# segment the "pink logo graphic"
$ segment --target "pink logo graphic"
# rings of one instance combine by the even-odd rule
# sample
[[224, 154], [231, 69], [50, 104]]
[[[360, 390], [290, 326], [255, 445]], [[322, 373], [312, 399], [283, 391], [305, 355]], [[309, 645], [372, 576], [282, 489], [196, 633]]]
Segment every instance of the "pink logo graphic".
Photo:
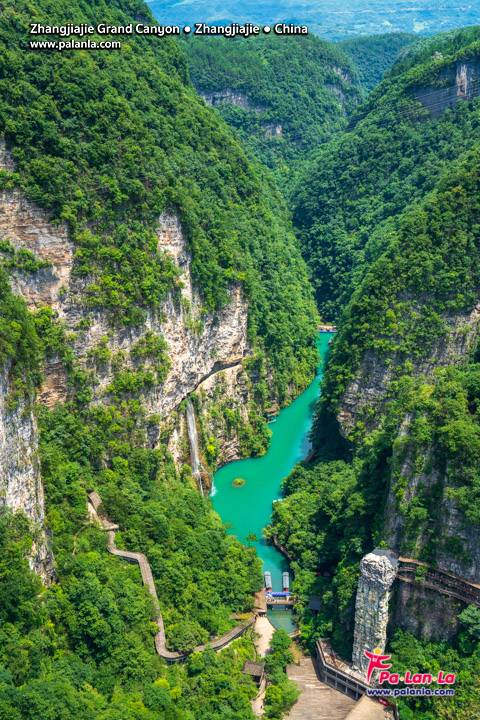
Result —
[[455, 674], [439, 670], [437, 675], [434, 678], [431, 673], [417, 673], [407, 669], [402, 677], [397, 673], [391, 673], [387, 671], [391, 668], [391, 663], [387, 664], [384, 662], [390, 660], [391, 655], [381, 655], [381, 648], [375, 648], [374, 653], [364, 650], [365, 655], [369, 660], [367, 671], [367, 683], [369, 683], [373, 673], [376, 669], [380, 671], [378, 681], [380, 685], [386, 682], [397, 686], [401, 681], [408, 685], [426, 685], [434, 683], [441, 685], [453, 685], [455, 682]]
[[381, 651], [380, 648], [376, 648], [373, 653], [366, 650], [363, 651], [368, 659], [369, 657], [369, 663], [367, 671], [367, 682], [369, 683], [373, 672], [377, 669], [382, 670], [386, 670], [390, 668], [392, 664], [384, 664], [384, 661], [388, 661], [392, 655], [381, 655]]

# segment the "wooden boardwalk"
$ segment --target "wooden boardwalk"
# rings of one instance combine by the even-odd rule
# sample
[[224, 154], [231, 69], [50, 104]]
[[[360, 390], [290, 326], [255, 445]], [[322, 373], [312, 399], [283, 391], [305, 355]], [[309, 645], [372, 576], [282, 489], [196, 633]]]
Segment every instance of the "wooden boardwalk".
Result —
[[[455, 598], [467, 604], [472, 604], [480, 608], [480, 585], [474, 583], [447, 571], [437, 568], [433, 568], [422, 562], [415, 559], [410, 558], [398, 557], [397, 581], [403, 582], [433, 590], [441, 594]], [[421, 576], [417, 578], [417, 572], [420, 568], [423, 572]]]
[[[186, 659], [190, 653], [182, 653], [168, 650], [166, 646], [166, 640], [162, 613], [159, 608], [158, 598], [150, 566], [148, 560], [144, 554], [117, 549], [115, 545], [115, 532], [119, 527], [105, 518], [100, 518], [97, 511], [102, 501], [97, 492], [91, 492], [88, 496], [89, 511], [98, 521], [108, 535], [108, 551], [112, 554], [137, 563], [140, 568], [143, 584], [148, 587], [150, 593], [155, 599], [158, 614], [156, 620], [158, 631], [155, 636], [155, 646], [157, 653], [169, 662], [173, 662]], [[243, 634], [247, 628], [253, 625], [255, 618], [252, 614], [248, 619], [232, 629], [224, 635], [208, 643], [197, 646], [191, 652], [203, 651], [209, 647], [218, 650], [226, 646], [233, 640]]]
[[348, 714], [355, 706], [355, 700], [321, 682], [318, 678], [312, 658], [301, 658], [299, 665], [290, 665], [287, 669], [288, 677], [296, 682], [301, 693], [299, 698], [286, 717], [290, 720], [344, 720]]

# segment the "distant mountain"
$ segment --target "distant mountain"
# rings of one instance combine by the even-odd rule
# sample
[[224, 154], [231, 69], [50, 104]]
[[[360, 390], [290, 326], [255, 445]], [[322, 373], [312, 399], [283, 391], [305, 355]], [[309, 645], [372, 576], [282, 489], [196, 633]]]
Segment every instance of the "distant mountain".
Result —
[[398, 58], [400, 53], [410, 47], [413, 43], [418, 42], [417, 35], [410, 33], [387, 33], [368, 37], [356, 37], [339, 42], [338, 46], [351, 60], [355, 68], [362, 87], [367, 92], [373, 90], [381, 81], [385, 72], [390, 69], [393, 64]]
[[161, 24], [191, 24], [195, 22], [203, 22], [211, 24], [254, 22], [260, 24], [271, 24], [279, 22], [294, 22], [307, 24], [311, 32], [325, 39], [334, 40], [392, 32], [412, 32], [423, 36], [467, 25], [480, 23], [480, 3], [476, 0], [467, 4], [442, 0], [437, 3], [422, 1], [414, 5], [400, 0], [392, 0], [388, 4], [383, 0], [352, 0], [340, 6], [335, 0], [310, 0], [307, 4], [296, 0], [285, 0], [281, 3], [274, 3], [269, 0], [257, 2], [240, 2], [236, 0], [221, 2], [198, 0], [154, 0], [148, 4], [154, 16]]
[[290, 185], [298, 170], [313, 151], [346, 126], [348, 118], [361, 101], [362, 97], [353, 64], [339, 48], [312, 35], [289, 37], [263, 34], [257, 37], [235, 39], [188, 37], [181, 44], [187, 56], [190, 78], [197, 91], [229, 124], [252, 156], [274, 171], [278, 181], [283, 188]]

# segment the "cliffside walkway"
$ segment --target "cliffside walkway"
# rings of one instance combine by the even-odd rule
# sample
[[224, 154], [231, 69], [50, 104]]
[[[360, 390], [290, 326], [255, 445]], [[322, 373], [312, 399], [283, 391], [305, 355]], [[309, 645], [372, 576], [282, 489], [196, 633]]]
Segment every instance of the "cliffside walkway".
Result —
[[189, 652], [182, 653], [168, 650], [166, 646], [166, 639], [162, 614], [158, 606], [158, 598], [150, 566], [145, 554], [117, 549], [115, 545], [115, 532], [119, 529], [117, 525], [98, 515], [98, 509], [102, 501], [97, 492], [91, 492], [88, 496], [88, 507], [90, 514], [94, 516], [108, 535], [108, 551], [113, 555], [138, 563], [141, 573], [143, 584], [148, 587], [150, 594], [154, 597], [158, 611], [156, 622], [158, 630], [155, 636], [155, 647], [158, 654], [169, 662], [185, 660], [193, 652], [200, 652], [210, 647], [216, 651], [220, 650], [242, 634], [253, 625], [255, 618], [253, 614], [246, 620], [222, 636], [206, 644], [199, 645]]
[[[399, 557], [397, 574], [396, 578], [400, 581], [426, 588], [457, 599], [467, 604], [471, 604], [480, 607], [480, 585], [468, 581], [449, 572], [431, 567], [417, 560], [410, 558]], [[421, 571], [420, 577], [416, 574]]]

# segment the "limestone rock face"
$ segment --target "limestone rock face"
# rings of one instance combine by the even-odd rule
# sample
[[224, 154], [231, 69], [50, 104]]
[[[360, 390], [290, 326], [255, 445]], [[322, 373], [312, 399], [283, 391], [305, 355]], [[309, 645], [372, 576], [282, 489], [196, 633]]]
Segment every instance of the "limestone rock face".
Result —
[[[248, 309], [240, 283], [232, 283], [230, 290], [231, 302], [216, 313], [204, 313], [200, 297], [190, 273], [191, 255], [178, 217], [164, 213], [159, 219], [157, 234], [159, 251], [169, 253], [180, 270], [182, 287], [180, 293], [170, 294], [160, 306], [149, 311], [143, 325], [137, 328], [112, 328], [108, 313], [101, 309], [88, 310], [81, 300], [86, 280], [71, 277], [75, 248], [64, 225], [52, 226], [46, 213], [15, 191], [0, 193], [0, 238], [9, 238], [14, 248], [27, 248], [40, 259], [50, 261], [52, 265], [29, 274], [16, 274], [12, 279], [13, 289], [21, 295], [33, 311], [44, 304], [54, 308], [67, 331], [75, 335], [73, 346], [75, 357], [89, 370], [89, 354], [107, 337], [106, 347], [113, 354], [123, 351], [127, 356], [134, 344], [149, 330], [164, 337], [168, 345], [171, 367], [164, 383], [144, 395], [143, 402], [147, 414], [158, 414], [165, 420], [186, 395], [213, 373], [238, 364], [248, 351], [247, 328]], [[65, 402], [68, 394], [67, 377], [57, 357], [46, 361], [44, 386], [39, 399], [51, 407], [57, 402]], [[113, 379], [111, 364], [106, 364], [96, 369], [96, 379], [93, 388], [93, 402], [104, 402], [106, 389]], [[4, 145], [0, 145], [0, 165], [9, 166], [10, 160]]]
[[200, 96], [203, 97], [207, 105], [212, 106], [217, 106], [224, 103], [228, 103], [242, 108], [259, 112], [263, 111], [265, 108], [261, 106], [253, 104], [251, 102], [246, 94], [230, 88], [226, 88], [221, 90], [206, 92], [198, 91]]
[[[68, 281], [73, 263], [74, 246], [68, 237], [67, 227], [63, 225], [53, 226], [43, 210], [28, 200], [17, 190], [0, 192], [0, 239], [8, 239], [17, 250], [23, 248], [27, 249], [39, 259], [51, 262], [53, 267], [43, 268], [32, 274], [16, 273], [12, 279], [13, 289], [21, 295], [32, 309], [36, 309], [39, 305], [44, 304], [57, 308], [59, 304], [59, 291]], [[0, 151], [0, 161], [2, 156]]]
[[[147, 311], [144, 323], [139, 327], [118, 327], [112, 324], [108, 311], [103, 308], [89, 308], [84, 301], [84, 290], [93, 278], [74, 278], [71, 273], [76, 249], [65, 225], [53, 225], [45, 211], [28, 200], [17, 190], [0, 192], [0, 239], [8, 240], [17, 249], [26, 248], [40, 260], [47, 260], [51, 266], [27, 273], [15, 271], [11, 278], [12, 289], [23, 297], [32, 311], [44, 305], [53, 308], [71, 340], [76, 362], [85, 371], [94, 370], [91, 402], [108, 404], [111, 400], [108, 388], [115, 376], [111, 359], [96, 365], [91, 353], [104, 346], [111, 358], [122, 352], [126, 372], [136, 370], [135, 360], [130, 354], [133, 346], [150, 330], [167, 342], [170, 367], [165, 380], [159, 385], [144, 389], [139, 398], [146, 414], [160, 419], [148, 427], [147, 440], [152, 447], [158, 443], [161, 431], [166, 428], [170, 434], [170, 448], [178, 464], [185, 461], [185, 430], [183, 420], [175, 413], [182, 400], [204, 383], [209, 394], [217, 373], [227, 372], [229, 379], [227, 391], [231, 396], [232, 407], [246, 400], [243, 384], [236, 390], [236, 378], [250, 349], [247, 337], [248, 306], [240, 283], [233, 282], [229, 288], [230, 302], [216, 313], [204, 311], [200, 294], [191, 275], [191, 254], [179, 218], [175, 215], [165, 213], [159, 218], [157, 232], [159, 252], [169, 253], [180, 270], [180, 286], [177, 292], [170, 293], [162, 304]], [[38, 461], [38, 430], [29, 405], [24, 400], [12, 411], [7, 410], [8, 376], [6, 369], [1, 378], [0, 397], [0, 501], [15, 510], [21, 509], [41, 527], [44, 520], [43, 492]], [[44, 371], [45, 382], [36, 399], [50, 407], [67, 400], [71, 391], [66, 371], [59, 357], [46, 359]], [[46, 576], [49, 556], [44, 542], [32, 563]], [[13, 158], [0, 141], [0, 167], [8, 171], [14, 170]], [[224, 458], [234, 459], [238, 450], [238, 441], [225, 435]]]
[[[12, 511], [23, 510], [30, 519], [41, 527], [44, 520], [44, 498], [38, 456], [38, 432], [36, 423], [29, 400], [21, 399], [10, 410], [9, 395], [11, 388], [8, 377], [8, 365], [3, 367], [0, 373], [0, 505], [9, 507]], [[52, 560], [46, 537], [43, 533], [35, 545], [31, 565], [41, 576], [46, 583], [52, 574]]]
[[[147, 414], [158, 414], [164, 422], [185, 397], [210, 375], [240, 363], [248, 351], [247, 330], [248, 307], [240, 284], [232, 283], [230, 290], [230, 303], [215, 313], [204, 313], [201, 298], [195, 287], [190, 271], [191, 257], [178, 216], [164, 214], [160, 217], [157, 233], [159, 250], [169, 253], [181, 271], [180, 279], [183, 286], [179, 294], [170, 294], [160, 306], [148, 312], [144, 322], [140, 327], [112, 328], [107, 314], [100, 309], [90, 313], [89, 327], [78, 333], [79, 324], [88, 314], [78, 297], [71, 297], [69, 293], [59, 301], [60, 316], [72, 331], [78, 330], [73, 346], [75, 357], [89, 369], [89, 353], [100, 345], [103, 339], [107, 338], [105, 347], [113, 354], [123, 351], [126, 358], [126, 367], [133, 370], [135, 366], [128, 357], [133, 346], [149, 331], [162, 336], [167, 343], [171, 365], [166, 379], [162, 384], [144, 392], [142, 402]], [[113, 379], [111, 362], [96, 368], [93, 390], [93, 402], [108, 402], [107, 388]], [[58, 372], [57, 368], [47, 367], [47, 376], [51, 371]]]
[[389, 592], [396, 576], [396, 559], [390, 552], [380, 550], [376, 550], [366, 555], [360, 562], [360, 576], [357, 590], [355, 616], [354, 644], [352, 657], [353, 661], [353, 668], [365, 674], [368, 666], [368, 660], [364, 653], [365, 649], [372, 652], [378, 647], [383, 652], [385, 646], [388, 621], [388, 612]]
[[438, 84], [413, 88], [413, 94], [415, 99], [420, 101], [425, 108], [429, 111], [432, 118], [438, 118], [449, 108], [454, 108], [459, 100], [471, 100], [477, 93], [478, 78], [480, 73], [480, 61], [477, 57], [466, 61], [459, 61], [442, 69], [437, 79], [444, 82], [444, 87], [439, 89]]
[[0, 485], [1, 491], [0, 502], [9, 507], [14, 511], [21, 508], [34, 522], [42, 522], [44, 517], [43, 502], [43, 491], [40, 479], [40, 471], [38, 459], [38, 435], [35, 420], [27, 401], [22, 399], [18, 403], [13, 409], [9, 410], [8, 397], [10, 388], [8, 380], [8, 367], [4, 367], [0, 375], [0, 462], [1, 468]]
[[229, 426], [224, 417], [214, 411], [218, 405], [218, 397], [222, 398], [226, 406], [232, 410], [238, 410], [243, 422], [248, 423], [248, 413], [249, 391], [247, 375], [242, 366], [238, 365], [227, 369], [221, 373], [210, 376], [198, 388], [202, 412], [207, 434], [214, 437], [220, 447], [220, 451], [217, 461], [217, 466], [220, 467], [242, 456], [240, 451], [238, 434], [234, 428]]
[[[388, 385], [395, 377], [395, 368], [406, 359], [401, 354], [382, 357], [370, 350], [366, 350], [354, 378], [347, 387], [341, 400], [338, 418], [342, 433], [347, 436], [360, 418], [361, 410], [368, 405], [381, 411], [387, 397]], [[427, 358], [414, 356], [408, 357], [412, 364], [414, 376], [424, 375], [428, 377], [437, 368], [455, 364], [470, 353], [478, 337], [480, 314], [480, 303], [472, 311], [443, 317], [449, 334], [436, 340]], [[412, 296], [406, 296], [404, 300], [412, 300]]]

